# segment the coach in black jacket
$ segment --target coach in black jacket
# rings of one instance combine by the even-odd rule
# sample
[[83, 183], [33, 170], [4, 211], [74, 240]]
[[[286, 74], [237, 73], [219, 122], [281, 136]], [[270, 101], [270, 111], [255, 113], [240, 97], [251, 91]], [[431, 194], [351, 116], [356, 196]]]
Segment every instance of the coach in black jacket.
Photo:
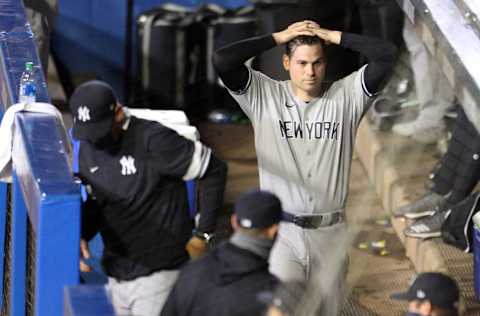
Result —
[[220, 315], [224, 316], [243, 315], [261, 315], [265, 310], [265, 306], [258, 302], [257, 293], [272, 290], [278, 283], [277, 279], [268, 272], [268, 259], [271, 248], [274, 242], [281, 216], [281, 203], [277, 197], [267, 191], [250, 191], [240, 196], [235, 205], [235, 213], [232, 217], [231, 223], [235, 231], [229, 241], [222, 244], [203, 258], [186, 266], [181, 272], [177, 282], [168, 298], [161, 315], [166, 316], [191, 316]]
[[[70, 99], [70, 107], [74, 117], [73, 136], [81, 142], [79, 153], [79, 175], [86, 187], [89, 195], [82, 208], [82, 234], [81, 253], [86, 260], [89, 256], [86, 242], [99, 231], [104, 244], [102, 266], [108, 277], [108, 290], [117, 315], [151, 316], [159, 314], [178, 275], [180, 267], [193, 257], [203, 254], [207, 247], [206, 242], [215, 229], [218, 210], [222, 207], [227, 168], [225, 163], [216, 157], [207, 146], [198, 141], [194, 142], [182, 137], [173, 130], [159, 123], [134, 117], [129, 114], [127, 109], [119, 104], [110, 86], [101, 81], [89, 81], [78, 87]], [[185, 181], [197, 180], [199, 220], [196, 226], [189, 213]], [[193, 227], [197, 233], [192, 236]], [[81, 265], [83, 271], [89, 269]]]

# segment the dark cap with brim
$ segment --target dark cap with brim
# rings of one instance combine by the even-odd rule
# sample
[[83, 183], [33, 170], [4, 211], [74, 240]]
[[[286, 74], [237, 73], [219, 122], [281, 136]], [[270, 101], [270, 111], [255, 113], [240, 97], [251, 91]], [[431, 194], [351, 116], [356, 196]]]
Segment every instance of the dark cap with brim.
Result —
[[273, 194], [267, 191], [253, 189], [242, 194], [237, 200], [235, 204], [235, 212], [238, 224], [244, 228], [266, 228], [278, 223], [281, 219], [282, 213], [282, 206], [280, 200]]
[[74, 123], [73, 132], [73, 138], [80, 140], [86, 140], [90, 141], [94, 143], [98, 141], [108, 133], [112, 128], [113, 122], [113, 118], [108, 118], [101, 121], [89, 123], [85, 123], [76, 125]]
[[417, 300], [421, 301], [425, 300], [430, 301], [432, 305], [449, 310], [457, 310], [459, 301], [459, 289], [457, 283], [451, 278], [445, 274], [434, 272], [420, 273], [413, 282], [407, 292], [395, 293], [390, 296], [393, 299], [410, 301]]
[[81, 140], [86, 140], [95, 142], [106, 135], [112, 129], [115, 110], [117, 100], [111, 87], [107, 83], [95, 80], [84, 83], [75, 90], [70, 99], [70, 109], [74, 118], [73, 131], [74, 138]]

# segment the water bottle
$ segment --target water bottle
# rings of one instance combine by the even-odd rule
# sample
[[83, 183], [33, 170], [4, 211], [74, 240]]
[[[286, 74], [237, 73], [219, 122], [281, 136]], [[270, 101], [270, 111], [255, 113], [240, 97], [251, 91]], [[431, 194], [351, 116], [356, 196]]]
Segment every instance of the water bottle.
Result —
[[36, 86], [34, 77], [33, 64], [32, 62], [25, 62], [25, 69], [22, 75], [20, 80], [19, 97], [19, 102], [31, 103], [36, 101]]

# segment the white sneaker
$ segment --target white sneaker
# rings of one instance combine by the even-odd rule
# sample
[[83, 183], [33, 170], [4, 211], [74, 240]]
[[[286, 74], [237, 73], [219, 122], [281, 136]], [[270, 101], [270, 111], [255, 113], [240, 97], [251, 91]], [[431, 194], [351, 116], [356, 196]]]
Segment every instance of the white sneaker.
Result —
[[422, 219], [412, 224], [404, 229], [404, 235], [408, 237], [418, 238], [422, 239], [426, 239], [438, 237], [441, 237], [441, 228], [443, 223], [450, 213], [452, 209], [447, 209], [438, 212], [431, 216]]

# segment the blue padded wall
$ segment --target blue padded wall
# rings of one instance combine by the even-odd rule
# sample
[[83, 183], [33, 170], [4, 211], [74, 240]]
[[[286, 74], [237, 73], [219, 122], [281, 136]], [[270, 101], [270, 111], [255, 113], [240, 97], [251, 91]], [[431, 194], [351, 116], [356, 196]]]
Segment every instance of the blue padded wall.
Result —
[[27, 214], [35, 235], [35, 297], [34, 304], [35, 315], [45, 315], [58, 316], [62, 315], [63, 287], [77, 285], [79, 281], [79, 252], [78, 247], [80, 240], [80, 187], [74, 183], [63, 144], [64, 140], [60, 133], [59, 121], [52, 115], [24, 112], [16, 114], [14, 142], [12, 153], [15, 176], [14, 189], [13, 236], [13, 264], [14, 270], [12, 274], [12, 308], [18, 309], [20, 314], [25, 305], [23, 293], [25, 289], [26, 222]]

